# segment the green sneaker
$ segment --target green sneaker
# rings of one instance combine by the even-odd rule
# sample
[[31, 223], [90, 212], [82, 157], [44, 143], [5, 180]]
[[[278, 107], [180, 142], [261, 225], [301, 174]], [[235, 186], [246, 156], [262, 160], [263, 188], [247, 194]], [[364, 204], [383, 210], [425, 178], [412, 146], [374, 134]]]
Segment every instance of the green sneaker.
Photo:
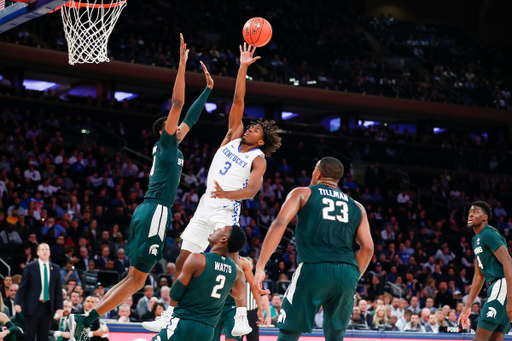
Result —
[[89, 334], [90, 328], [84, 326], [85, 315], [69, 314], [69, 319], [70, 341], [89, 341]]

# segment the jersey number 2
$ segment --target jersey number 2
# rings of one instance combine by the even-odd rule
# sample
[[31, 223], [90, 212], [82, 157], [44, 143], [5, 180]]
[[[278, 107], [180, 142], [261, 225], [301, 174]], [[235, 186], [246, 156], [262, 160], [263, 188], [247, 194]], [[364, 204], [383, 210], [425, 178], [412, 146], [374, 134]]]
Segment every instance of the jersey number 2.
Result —
[[[327, 198], [323, 198], [322, 203], [327, 206], [322, 209], [322, 215], [323, 219], [332, 221], [337, 220], [343, 223], [348, 223], [349, 219], [348, 212], [348, 206], [346, 202], [342, 201], [335, 201], [331, 199]], [[340, 211], [341, 215], [329, 215], [335, 210], [335, 206], [340, 207]]]
[[222, 298], [221, 297], [221, 294], [217, 292], [219, 290], [223, 288], [224, 288], [224, 286], [226, 278], [224, 275], [218, 275], [216, 279], [216, 282], [219, 282], [219, 284], [214, 286], [211, 295], [211, 297], [218, 299]]

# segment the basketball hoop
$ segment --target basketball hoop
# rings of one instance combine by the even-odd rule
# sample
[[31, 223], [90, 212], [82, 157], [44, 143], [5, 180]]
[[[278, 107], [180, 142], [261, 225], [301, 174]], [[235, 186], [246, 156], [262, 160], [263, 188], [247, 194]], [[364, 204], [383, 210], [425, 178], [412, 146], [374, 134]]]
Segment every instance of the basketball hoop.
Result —
[[126, 6], [127, 0], [78, 0], [76, 1], [70, 1], [61, 7], [62, 16], [64, 27], [65, 35], [68, 45], [69, 64], [73, 65], [77, 63], [92, 63], [109, 62], [107, 45], [109, 37], [124, 7]]

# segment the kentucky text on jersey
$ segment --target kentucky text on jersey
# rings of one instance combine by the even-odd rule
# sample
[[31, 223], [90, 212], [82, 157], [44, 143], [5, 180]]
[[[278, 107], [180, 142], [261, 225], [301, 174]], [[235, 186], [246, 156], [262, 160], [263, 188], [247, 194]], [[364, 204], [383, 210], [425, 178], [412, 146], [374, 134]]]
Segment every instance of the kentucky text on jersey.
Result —
[[217, 262], [215, 262], [215, 270], [227, 273], [232, 273], [232, 269], [231, 265]]
[[341, 192], [328, 189], [326, 189], [318, 188], [320, 195], [326, 195], [332, 197], [333, 197], [344, 200], [344, 201], [348, 201], [348, 199], [347, 195]]
[[234, 154], [235, 153], [230, 152], [228, 148], [226, 147], [224, 147], [222, 151], [223, 154], [225, 155], [236, 164], [237, 164], [243, 168], [245, 168], [246, 167], [248, 163], [244, 161]]

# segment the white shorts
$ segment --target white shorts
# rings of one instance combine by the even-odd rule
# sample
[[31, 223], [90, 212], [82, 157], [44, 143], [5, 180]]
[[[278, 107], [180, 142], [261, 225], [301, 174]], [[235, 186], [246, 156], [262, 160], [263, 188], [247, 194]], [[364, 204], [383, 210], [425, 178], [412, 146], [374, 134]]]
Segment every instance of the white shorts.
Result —
[[[201, 249], [199, 252], [206, 250], [209, 246], [208, 237], [217, 229], [230, 225], [239, 224], [239, 218], [241, 206], [239, 202], [223, 199], [210, 198], [205, 193], [201, 198], [196, 211], [193, 217], [180, 237], [183, 241], [181, 249], [192, 252], [197, 252], [197, 245]], [[196, 245], [191, 245], [191, 243]]]

